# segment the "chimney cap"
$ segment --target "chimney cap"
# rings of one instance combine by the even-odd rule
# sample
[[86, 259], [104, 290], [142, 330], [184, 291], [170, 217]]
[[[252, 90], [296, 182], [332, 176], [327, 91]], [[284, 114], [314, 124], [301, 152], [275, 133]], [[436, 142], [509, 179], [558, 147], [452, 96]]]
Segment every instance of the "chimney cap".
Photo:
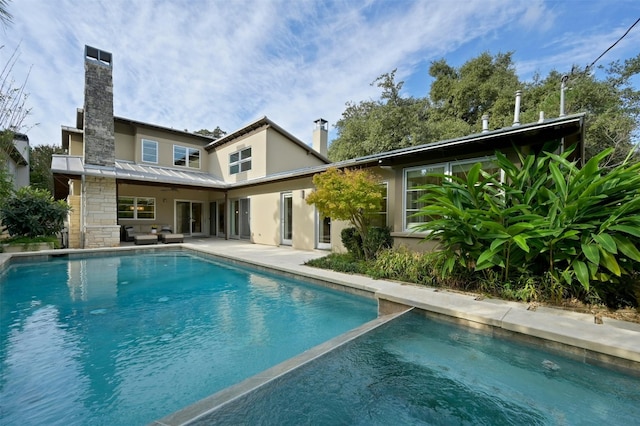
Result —
[[321, 129], [328, 130], [327, 127], [327, 125], [328, 121], [321, 118], [318, 119], [314, 121], [316, 130], [317, 129]]
[[94, 47], [89, 46], [85, 44], [85, 60], [93, 60], [97, 61], [103, 65], [110, 66], [112, 65], [112, 54], [109, 52], [103, 51]]

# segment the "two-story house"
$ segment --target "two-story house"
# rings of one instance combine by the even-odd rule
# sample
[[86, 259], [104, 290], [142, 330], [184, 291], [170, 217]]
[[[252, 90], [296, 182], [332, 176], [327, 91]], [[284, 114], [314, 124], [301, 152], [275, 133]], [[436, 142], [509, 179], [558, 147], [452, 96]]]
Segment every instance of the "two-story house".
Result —
[[419, 208], [420, 186], [430, 181], [429, 173], [464, 174], [473, 163], [482, 162], [489, 171], [494, 167], [492, 159], [497, 149], [513, 156], [516, 148], [525, 151], [538, 151], [548, 142], [555, 142], [558, 148], [577, 144], [576, 159], [582, 158], [584, 116], [580, 115], [566, 116], [522, 125], [518, 123], [519, 110], [514, 111], [514, 126], [490, 131], [486, 125], [482, 133], [445, 141], [412, 147], [331, 164], [326, 157], [328, 132], [326, 120], [316, 119], [310, 146], [298, 139], [265, 116], [217, 140], [200, 135], [113, 116], [112, 54], [86, 46], [84, 107], [77, 111], [76, 127], [62, 127], [62, 144], [69, 154], [53, 157], [52, 168], [54, 175], [68, 179], [69, 187], [55, 197], [67, 199], [73, 208], [69, 218], [69, 247], [108, 247], [120, 245], [121, 226], [134, 226], [138, 233], [150, 232], [152, 226], [169, 226], [176, 232], [191, 236], [205, 236], [246, 239], [259, 244], [288, 245], [301, 250], [341, 248], [340, 231], [345, 225], [320, 216], [314, 207], [307, 204], [305, 198], [313, 189], [312, 176], [331, 167], [369, 168], [381, 176], [386, 196], [376, 221], [391, 228], [395, 243], [415, 247], [422, 237], [411, 230], [423, 219], [415, 215]]

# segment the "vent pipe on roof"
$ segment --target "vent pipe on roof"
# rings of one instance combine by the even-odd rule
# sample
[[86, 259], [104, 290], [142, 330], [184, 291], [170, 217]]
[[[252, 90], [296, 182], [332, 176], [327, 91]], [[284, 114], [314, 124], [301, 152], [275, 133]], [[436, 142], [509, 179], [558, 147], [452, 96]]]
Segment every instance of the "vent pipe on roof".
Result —
[[568, 75], [563, 75], [561, 79], [560, 100], [560, 115], [558, 116], [562, 117], [566, 115], [565, 112], [565, 97], [566, 83], [568, 79]]
[[539, 118], [538, 123], [543, 123], [545, 119], [544, 115], [544, 111], [539, 111]]
[[519, 126], [520, 124], [520, 112], [521, 100], [522, 92], [523, 91], [519, 90], [515, 92], [516, 97], [515, 102], [514, 116], [514, 120], [512, 126]]
[[488, 114], [484, 114], [482, 117], [482, 133], [488, 132], [489, 130], [489, 116]]

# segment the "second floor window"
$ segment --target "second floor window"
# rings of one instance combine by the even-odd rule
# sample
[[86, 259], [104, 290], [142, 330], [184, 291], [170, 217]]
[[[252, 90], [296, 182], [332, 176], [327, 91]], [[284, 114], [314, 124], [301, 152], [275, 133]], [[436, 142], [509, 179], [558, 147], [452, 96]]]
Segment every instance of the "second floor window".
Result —
[[191, 148], [177, 145], [174, 145], [173, 155], [174, 159], [174, 166], [180, 166], [199, 169], [200, 167], [200, 149]]
[[249, 147], [230, 154], [229, 159], [229, 174], [235, 174], [246, 171], [251, 170], [252, 165], [251, 154], [252, 156], [251, 147]]
[[149, 163], [158, 163], [158, 142], [152, 140], [142, 139], [142, 161]]

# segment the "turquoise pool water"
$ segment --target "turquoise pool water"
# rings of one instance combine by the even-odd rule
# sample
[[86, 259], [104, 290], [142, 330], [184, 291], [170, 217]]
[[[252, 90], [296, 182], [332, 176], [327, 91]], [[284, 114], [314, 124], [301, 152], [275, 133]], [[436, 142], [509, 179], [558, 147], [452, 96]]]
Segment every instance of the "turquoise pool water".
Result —
[[196, 424], [249, 425], [491, 425], [637, 425], [640, 418], [640, 379], [589, 365], [533, 348], [489, 336], [480, 332], [425, 318], [421, 315], [410, 313], [403, 316], [223, 407]]
[[358, 297], [270, 274], [211, 261], [183, 252], [89, 258], [72, 260], [56, 259], [45, 262], [12, 264], [0, 279], [0, 425], [140, 425], [153, 421], [268, 368], [376, 317], [376, 301]]

